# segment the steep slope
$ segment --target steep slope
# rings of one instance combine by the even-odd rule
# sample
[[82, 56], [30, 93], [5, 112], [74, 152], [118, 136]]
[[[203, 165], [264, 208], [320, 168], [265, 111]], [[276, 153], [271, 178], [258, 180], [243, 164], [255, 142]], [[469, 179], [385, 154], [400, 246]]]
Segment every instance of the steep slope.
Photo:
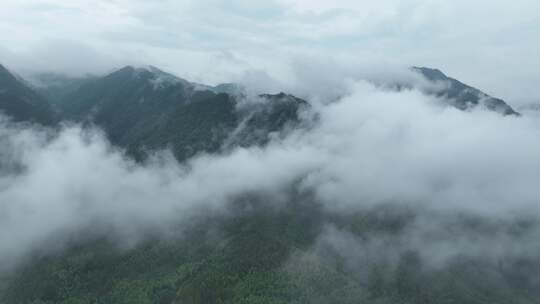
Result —
[[16, 121], [27, 121], [34, 122], [46, 125], [52, 125], [57, 119], [53, 109], [46, 99], [41, 96], [28, 86], [25, 82], [14, 75], [0, 64], [0, 111], [9, 116]]
[[430, 93], [440, 97], [444, 97], [450, 100], [452, 105], [459, 109], [464, 110], [481, 105], [492, 111], [494, 111], [504, 115], [519, 115], [519, 113], [517, 112], [504, 101], [500, 99], [492, 97], [485, 93], [477, 89], [467, 85], [453, 78], [449, 77], [439, 70], [425, 67], [412, 67], [412, 70], [420, 74], [428, 80], [432, 82], [436, 82], [443, 83], [443, 87]]
[[126, 148], [130, 154], [140, 159], [145, 158], [148, 152], [156, 149], [171, 148], [177, 158], [183, 160], [199, 152], [213, 152], [225, 146], [239, 145], [264, 144], [271, 133], [280, 131], [287, 123], [295, 123], [299, 121], [298, 112], [300, 108], [308, 104], [304, 101], [283, 95], [264, 95], [259, 97], [265, 101], [252, 106], [239, 106], [240, 102], [237, 97], [224, 93], [215, 92], [212, 88], [189, 82], [153, 67], [143, 68], [134, 68], [128, 66], [104, 77], [90, 81], [65, 97], [61, 103], [64, 114], [67, 118], [77, 121], [90, 122], [102, 127], [112, 142]]

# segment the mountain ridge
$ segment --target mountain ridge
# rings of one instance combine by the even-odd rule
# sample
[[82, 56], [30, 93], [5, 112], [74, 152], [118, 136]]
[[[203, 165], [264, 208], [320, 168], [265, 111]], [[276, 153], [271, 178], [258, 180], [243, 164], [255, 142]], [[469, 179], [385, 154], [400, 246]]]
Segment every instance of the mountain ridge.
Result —
[[[180, 161], [202, 151], [214, 152], [220, 149], [225, 142], [246, 146], [254, 144], [263, 144], [268, 141], [270, 133], [281, 131], [282, 127], [289, 123], [297, 123], [299, 119], [297, 111], [308, 104], [304, 101], [295, 103], [286, 102], [283, 98], [274, 98], [270, 95], [260, 95], [269, 102], [262, 103], [262, 107], [238, 110], [237, 106], [243, 97], [220, 92], [180, 78], [153, 67], [136, 68], [132, 66], [126, 66], [102, 77], [97, 78], [83, 85], [66, 97], [66, 101], [62, 102], [64, 117], [79, 122], [90, 122], [104, 129], [112, 142], [125, 148], [137, 158], [144, 158], [148, 151], [170, 147]], [[245, 129], [241, 132], [236, 132], [234, 140], [228, 136], [241, 126]]]
[[503, 100], [498, 98], [493, 97], [477, 89], [448, 76], [438, 69], [414, 66], [410, 69], [418, 73], [423, 76], [428, 80], [432, 82], [444, 82], [448, 84], [448, 88], [437, 90], [434, 92], [427, 92], [440, 97], [449, 98], [451, 105], [461, 110], [467, 110], [476, 107], [480, 105], [485, 107], [489, 110], [494, 111], [503, 115], [513, 115], [517, 116], [521, 115]]
[[[86, 124], [94, 124], [103, 129], [111, 142], [124, 148], [137, 159], [144, 159], [152, 150], [173, 147], [173, 152], [179, 160], [184, 160], [200, 152], [215, 152], [227, 146], [263, 145], [268, 142], [271, 134], [282, 133], [287, 125], [298, 125], [300, 121], [299, 111], [310, 107], [309, 102], [285, 93], [247, 96], [245, 88], [241, 84], [229, 83], [212, 86], [191, 82], [153, 66], [125, 66], [103, 76], [91, 76], [83, 78], [72, 78], [50, 75], [44, 77], [42, 88], [33, 88], [0, 65], [0, 87], [11, 88], [0, 92], [0, 108], [17, 120], [27, 120], [50, 124], [61, 119]], [[520, 115], [501, 99], [497, 99], [446, 75], [441, 70], [423, 67], [412, 67], [411, 70], [421, 75], [429, 82], [443, 82], [447, 84], [436, 90], [424, 90], [425, 94], [434, 95], [448, 101], [449, 105], [464, 111], [479, 106], [503, 115]], [[245, 108], [243, 101], [251, 97], [266, 100]], [[6, 92], [14, 93], [9, 99]], [[44, 118], [38, 119], [40, 113]]]

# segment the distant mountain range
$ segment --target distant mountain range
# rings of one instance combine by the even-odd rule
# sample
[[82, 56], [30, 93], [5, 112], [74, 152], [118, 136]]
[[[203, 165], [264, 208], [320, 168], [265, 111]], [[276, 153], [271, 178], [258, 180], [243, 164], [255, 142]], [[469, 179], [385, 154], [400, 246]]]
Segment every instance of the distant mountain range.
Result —
[[[131, 232], [120, 234], [127, 239], [118, 243], [111, 227], [97, 220], [87, 227], [72, 233], [58, 229], [46, 239], [53, 251], [39, 248], [15, 271], [4, 276], [0, 272], [0, 303], [42, 304], [137, 303], [344, 303], [410, 304], [419, 303], [452, 303], [537, 304], [540, 297], [540, 257], [528, 248], [538, 228], [536, 220], [505, 221], [447, 212], [438, 215], [429, 208], [408, 208], [398, 197], [395, 204], [339, 211], [320, 205], [310, 191], [295, 186], [277, 196], [249, 191], [231, 199], [224, 214], [205, 209], [193, 217], [181, 211], [178, 228], [167, 229], [164, 237], [158, 237], [151, 229], [133, 246]], [[101, 126], [113, 144], [125, 148], [128, 154], [141, 161], [154, 149], [169, 148], [181, 162], [200, 152], [222, 151], [237, 146], [264, 145], [274, 136], [285, 135], [288, 130], [302, 127], [301, 111], [310, 109], [309, 102], [284, 93], [247, 96], [239, 84], [209, 86], [190, 82], [153, 67], [137, 68], [127, 66], [108, 75], [75, 78], [52, 74], [37, 75], [29, 82], [0, 66], [0, 109], [16, 121], [55, 127], [64, 121]], [[461, 110], [484, 107], [501, 115], [519, 115], [503, 101], [448, 77], [438, 70], [423, 68], [412, 68], [434, 86], [419, 89]], [[86, 208], [87, 192], [78, 189], [63, 195], [53, 195], [43, 200], [65, 199], [74, 201], [68, 206], [92, 217], [93, 208]], [[30, 218], [46, 221], [50, 213], [54, 219], [56, 209], [47, 210], [45, 218], [39, 218], [24, 203], [13, 210], [32, 214]], [[114, 199], [123, 195], [112, 195], [109, 201], [99, 201], [100, 205], [111, 206], [111, 219], [120, 212]], [[11, 205], [0, 202], [0, 210], [7, 210], [6, 221], [16, 221], [16, 217], [10, 218]], [[133, 191], [129, 197], [139, 194], [131, 188], [121, 186], [110, 192]], [[502, 250], [498, 247], [520, 242], [526, 246]], [[202, 179], [196, 191], [211, 191]], [[26, 191], [24, 178], [15, 181], [16, 187]], [[420, 250], [422, 240], [435, 243]], [[146, 202], [151, 207], [161, 203], [160, 199]], [[461, 250], [473, 252], [454, 257]], [[507, 243], [506, 237], [515, 237], [515, 242]], [[56, 240], [69, 237], [65, 245]], [[139, 208], [134, 201], [126, 208]], [[498, 245], [494, 253], [489, 252], [493, 244]], [[467, 243], [479, 241], [479, 248]], [[253, 102], [245, 102], [242, 98], [254, 98]], [[184, 204], [181, 195], [178, 199], [179, 206]], [[110, 195], [96, 195], [106, 200]], [[51, 184], [59, 181], [54, 175]]]
[[[140, 68], [128, 66], [104, 76], [90, 76], [75, 78], [50, 73], [35, 75], [29, 82], [0, 66], [0, 110], [17, 121], [28, 121], [50, 126], [64, 119], [87, 124], [94, 124], [104, 129], [111, 142], [125, 148], [129, 154], [138, 159], [144, 159], [150, 151], [170, 147], [179, 160], [184, 160], [199, 152], [212, 152], [232, 146], [264, 145], [272, 134], [280, 134], [290, 127], [300, 123], [299, 110], [309, 108], [309, 102], [284, 93], [259, 95], [260, 102], [246, 104], [241, 102], [245, 96], [243, 86], [232, 83], [211, 86], [190, 82], [151, 66]], [[422, 75], [427, 80], [439, 85], [437, 90], [425, 90], [425, 93], [442, 97], [452, 106], [462, 110], [480, 106], [504, 115], [520, 115], [505, 102], [447, 76], [439, 70], [413, 66], [412, 70]]]
[[102, 77], [69, 78], [60, 75], [48, 74], [37, 75], [33, 80], [34, 86], [21, 79], [16, 78], [7, 69], [3, 69], [4, 76], [0, 80], [0, 87], [4, 93], [0, 98], [0, 110], [18, 120], [24, 120], [49, 125], [62, 119], [88, 124], [94, 124], [104, 129], [111, 142], [125, 148], [130, 155], [143, 160], [152, 150], [170, 148], [180, 161], [200, 152], [212, 152], [232, 146], [246, 146], [266, 143], [272, 134], [278, 134], [284, 130], [286, 125], [293, 125], [300, 122], [298, 112], [301, 108], [309, 106], [307, 102], [286, 94], [264, 94], [257, 97], [264, 101], [251, 105], [238, 105], [241, 100], [238, 95], [243, 93], [240, 85], [232, 84], [224, 84], [213, 87], [187, 81], [153, 67], [136, 68], [128, 66]]

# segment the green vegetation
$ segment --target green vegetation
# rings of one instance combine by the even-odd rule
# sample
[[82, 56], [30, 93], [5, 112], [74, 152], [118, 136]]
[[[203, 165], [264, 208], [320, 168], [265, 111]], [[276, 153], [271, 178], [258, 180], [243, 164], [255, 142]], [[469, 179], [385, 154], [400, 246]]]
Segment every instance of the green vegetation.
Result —
[[[529, 304], [540, 303], [540, 255], [486, 257], [462, 255], [432, 266], [416, 247], [406, 247], [408, 230], [418, 213], [392, 206], [348, 214], [328, 213], [307, 196], [291, 195], [287, 204], [266, 198], [249, 196], [234, 201], [225, 213], [197, 219], [188, 225], [181, 223], [173, 235], [148, 237], [128, 247], [124, 240], [114, 239], [95, 231], [81, 231], [77, 240], [58, 250], [47, 248], [31, 257], [10, 274], [0, 276], [0, 303], [12, 304], [233, 303], [277, 304], [282, 303], [392, 303]], [[78, 80], [45, 92], [66, 118], [83, 123], [95, 124], [104, 129], [111, 142], [126, 149], [128, 154], [139, 160], [145, 159], [149, 151], [169, 147], [181, 162], [199, 152], [213, 152], [233, 146], [265, 145], [271, 134], [283, 132], [288, 127], [300, 123], [298, 111], [308, 103], [289, 95], [261, 95], [268, 102], [241, 107], [232, 95], [209, 90], [197, 91], [179, 78], [166, 85], [156, 87], [154, 72], [127, 67], [102, 78]], [[19, 120], [52, 124], [56, 118], [47, 102], [0, 66], [0, 84], [8, 85], [0, 88], [0, 108]], [[502, 228], [477, 218], [456, 218], [459, 233], [497, 234]], [[337, 240], [339, 246], [325, 242], [329, 227], [347, 236]], [[368, 255], [370, 240], [380, 241], [384, 245]], [[526, 229], [537, 229], [527, 224], [514, 226], [516, 236]], [[458, 94], [463, 88], [460, 84], [452, 84]], [[235, 89], [229, 85], [221, 89], [226, 91]], [[161, 77], [171, 77], [159, 71]]]
[[[182, 161], [198, 153], [205, 152], [215, 152], [226, 146], [265, 144], [270, 133], [283, 131], [285, 125], [299, 123], [298, 110], [308, 104], [304, 101], [284, 94], [260, 96], [269, 102], [255, 106], [241, 109], [237, 108], [237, 98], [225, 93], [217, 93], [209, 89], [197, 90], [194, 85], [154, 68], [152, 71], [127, 67], [101, 78], [91, 79], [81, 84], [79, 88], [60, 97], [59, 103], [63, 117], [79, 122], [92, 123], [102, 128], [112, 143], [127, 149], [128, 154], [139, 160], [145, 159], [153, 150], [170, 148], [178, 160]], [[167, 79], [165, 83], [159, 84], [162, 78]], [[58, 92], [48, 94], [58, 96]]]
[[[416, 251], [401, 251], [396, 260], [384, 262], [379, 259], [357, 261], [361, 267], [351, 266], [343, 255], [317, 249], [317, 241], [326, 223], [351, 229], [357, 237], [386, 233], [392, 235], [402, 233], [411, 217], [410, 212], [382, 217], [379, 210], [343, 216], [325, 214], [319, 207], [305, 203], [272, 208], [262, 203], [244, 202], [230, 208], [235, 210], [235, 216], [218, 216], [202, 219], [175, 238], [163, 239], [150, 239], [131, 248], [118, 248], [113, 240], [96, 239], [74, 244], [67, 251], [54, 255], [44, 256], [18, 270], [7, 284], [2, 303], [251, 303], [506, 303], [538, 303], [539, 291], [534, 281], [535, 269], [531, 268], [529, 272], [517, 271], [515, 266], [505, 267], [476, 259], [458, 259], [438, 268], [429, 269]], [[538, 261], [515, 261], [515, 263], [529, 263], [528, 267], [538, 267]], [[381, 251], [380, 256], [389, 254]]]

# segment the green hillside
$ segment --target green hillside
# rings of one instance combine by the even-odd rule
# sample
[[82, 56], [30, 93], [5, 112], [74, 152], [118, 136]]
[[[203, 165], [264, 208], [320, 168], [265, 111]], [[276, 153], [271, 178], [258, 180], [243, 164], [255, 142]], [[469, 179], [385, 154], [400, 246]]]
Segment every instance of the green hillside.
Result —
[[[536, 277], [540, 264], [538, 257], [529, 259], [508, 257], [492, 261], [478, 257], [457, 257], [433, 269], [422, 257], [421, 252], [413, 250], [400, 250], [398, 239], [413, 223], [416, 214], [396, 208], [374, 209], [343, 216], [326, 213], [314, 203], [299, 198], [283, 207], [270, 206], [259, 199], [242, 200], [232, 207], [236, 216], [211, 216], [198, 219], [195, 224], [178, 231], [177, 235], [162, 239], [150, 238], [132, 248], [119, 248], [117, 241], [101, 237], [73, 241], [68, 251], [36, 258], [13, 276], [3, 298], [4, 303], [260, 303], [521, 303], [539, 303], [540, 291]], [[329, 224], [357, 238], [374, 236], [396, 238], [388, 244], [395, 252], [381, 251], [369, 259], [352, 249], [351, 253], [341, 252], [335, 248], [320, 243], [320, 238]], [[470, 232], [476, 234], [483, 221], [476, 218]]]

